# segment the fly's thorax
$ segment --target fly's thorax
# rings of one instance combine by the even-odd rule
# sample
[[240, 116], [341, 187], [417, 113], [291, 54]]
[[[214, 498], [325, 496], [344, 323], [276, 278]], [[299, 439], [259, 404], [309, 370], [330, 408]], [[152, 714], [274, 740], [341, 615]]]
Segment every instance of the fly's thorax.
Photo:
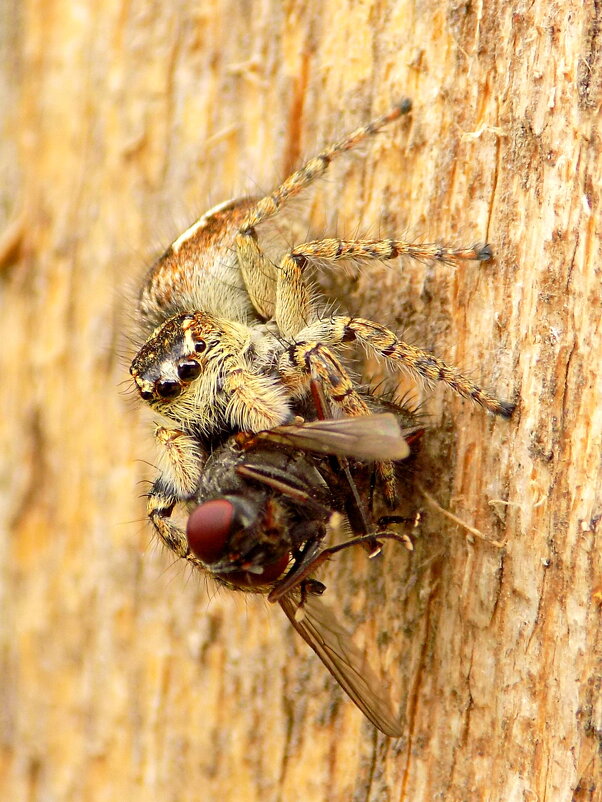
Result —
[[[278, 478], [286, 477], [290, 484], [311, 493], [312, 497], [325, 506], [333, 504], [329, 488], [319, 468], [324, 464], [324, 459], [319, 455], [310, 455], [306, 452], [269, 441], [265, 442], [259, 441], [251, 447], [247, 444], [240, 444], [237, 436], [230, 438], [213, 452], [206, 462], [205, 469], [201, 477], [195, 499], [196, 504], [200, 504], [212, 498], [225, 494], [241, 494], [249, 497], [262, 499], [272, 493], [267, 484], [262, 484], [244, 477], [239, 470], [240, 466], [259, 466], [271, 476]], [[307, 513], [307, 506], [305, 502], [296, 502], [295, 497], [286, 500], [292, 509], [297, 504], [300, 509]]]
[[246, 212], [253, 202], [252, 198], [240, 198], [223, 203], [209, 210], [173, 242], [149, 270], [142, 287], [139, 298], [139, 310], [142, 328], [148, 331], [174, 315], [190, 309], [201, 309], [209, 314], [243, 322], [256, 318], [238, 264], [235, 246], [235, 237]]

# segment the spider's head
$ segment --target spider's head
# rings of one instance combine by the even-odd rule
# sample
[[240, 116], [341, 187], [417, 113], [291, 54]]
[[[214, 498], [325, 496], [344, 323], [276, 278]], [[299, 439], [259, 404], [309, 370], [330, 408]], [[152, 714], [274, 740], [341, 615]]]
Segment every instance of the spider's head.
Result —
[[202, 325], [204, 316], [199, 313], [175, 315], [155, 330], [136, 355], [129, 369], [141, 398], [159, 411], [169, 415], [169, 406], [172, 401], [182, 395], [185, 391], [202, 373], [206, 365], [207, 359], [206, 353], [212, 343], [209, 327]]
[[130, 370], [141, 398], [157, 411], [187, 430], [207, 434], [223, 428], [256, 432], [286, 422], [291, 416], [287, 391], [269, 371], [262, 373], [260, 368], [270, 364], [272, 338], [264, 338], [260, 332], [254, 339], [253, 333], [246, 325], [214, 318], [203, 312], [197, 311], [173, 316], [155, 330], [133, 360]]

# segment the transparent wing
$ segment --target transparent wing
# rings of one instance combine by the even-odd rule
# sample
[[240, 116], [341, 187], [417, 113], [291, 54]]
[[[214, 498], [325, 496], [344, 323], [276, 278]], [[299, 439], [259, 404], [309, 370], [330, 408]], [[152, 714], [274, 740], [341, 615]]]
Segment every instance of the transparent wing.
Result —
[[315, 596], [308, 596], [301, 608], [299, 594], [289, 593], [278, 601], [294, 628], [316, 653], [328, 670], [352, 700], [377, 729], [391, 737], [400, 737], [403, 732], [401, 720], [394, 713], [391, 701], [363, 654], [355, 644], [346, 629], [339, 624], [330, 609]]
[[278, 443], [300, 449], [325, 454], [341, 456], [350, 456], [360, 460], [404, 460], [410, 452], [397, 420], [392, 412], [358, 417], [324, 420], [282, 426], [257, 434], [257, 439]]

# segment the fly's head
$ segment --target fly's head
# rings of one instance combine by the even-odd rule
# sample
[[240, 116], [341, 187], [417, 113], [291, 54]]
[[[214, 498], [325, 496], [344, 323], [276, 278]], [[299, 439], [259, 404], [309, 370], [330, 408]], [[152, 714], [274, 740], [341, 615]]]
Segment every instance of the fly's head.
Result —
[[215, 375], [222, 338], [212, 319], [200, 312], [173, 316], [155, 330], [138, 352], [129, 368], [141, 398], [159, 413], [182, 424], [195, 420], [201, 424], [204, 411], [214, 403], [217, 384]]
[[210, 500], [197, 507], [189, 517], [187, 528], [188, 545], [193, 553], [215, 577], [231, 587], [258, 588], [273, 584], [284, 572], [290, 562], [292, 545], [289, 533], [287, 512], [282, 502], [268, 494], [250, 499], [240, 495], [224, 496]]

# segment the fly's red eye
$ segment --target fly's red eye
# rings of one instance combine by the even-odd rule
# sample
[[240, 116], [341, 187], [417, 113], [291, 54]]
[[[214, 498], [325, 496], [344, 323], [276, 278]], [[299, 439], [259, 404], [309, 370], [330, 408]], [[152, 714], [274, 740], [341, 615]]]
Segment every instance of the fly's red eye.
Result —
[[187, 523], [187, 533], [188, 545], [193, 553], [206, 564], [214, 563], [224, 556], [224, 550], [227, 542], [233, 531], [236, 513], [234, 506], [230, 501], [224, 498], [220, 498], [205, 503], [197, 507], [191, 514]]
[[215, 574], [231, 584], [242, 588], [257, 587], [273, 583], [283, 574], [288, 565], [290, 557], [289, 553], [285, 553], [277, 561], [263, 566], [263, 572], [259, 574], [257, 573], [242, 570], [222, 573]]

